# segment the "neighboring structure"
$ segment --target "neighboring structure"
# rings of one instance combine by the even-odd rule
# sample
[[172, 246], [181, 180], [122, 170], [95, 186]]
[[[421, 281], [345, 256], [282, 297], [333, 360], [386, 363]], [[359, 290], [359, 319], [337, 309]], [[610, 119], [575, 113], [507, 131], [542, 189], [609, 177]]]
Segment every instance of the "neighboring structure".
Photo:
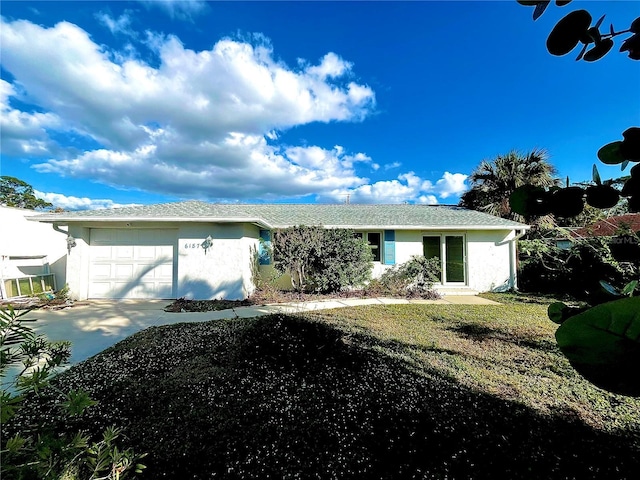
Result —
[[28, 295], [56, 288], [63, 288], [66, 282], [66, 257], [67, 251], [64, 233], [56, 231], [49, 226], [39, 223], [30, 222], [26, 219], [43, 213], [37, 211], [10, 207], [0, 206], [0, 298], [7, 298], [23, 295]]
[[571, 230], [570, 235], [574, 239], [593, 237], [612, 237], [627, 232], [640, 232], [640, 213], [634, 213], [610, 217], [605, 219], [600, 220], [591, 225]]
[[[439, 256], [442, 260], [443, 276], [441, 288], [459, 289], [464, 292], [502, 290], [516, 286], [516, 240], [529, 226], [482, 213], [452, 206], [405, 205], [315, 204], [215, 204], [190, 201], [186, 202], [114, 209], [40, 215], [30, 219], [67, 228], [73, 246], [67, 260], [67, 283], [74, 298], [153, 298], [236, 299], [248, 297], [254, 290], [251, 265], [262, 238], [268, 240], [273, 229], [299, 225], [319, 225], [329, 228], [351, 228], [367, 237], [375, 257], [374, 277], [392, 265], [407, 261], [413, 255]], [[269, 271], [268, 259], [263, 258], [261, 270]]]

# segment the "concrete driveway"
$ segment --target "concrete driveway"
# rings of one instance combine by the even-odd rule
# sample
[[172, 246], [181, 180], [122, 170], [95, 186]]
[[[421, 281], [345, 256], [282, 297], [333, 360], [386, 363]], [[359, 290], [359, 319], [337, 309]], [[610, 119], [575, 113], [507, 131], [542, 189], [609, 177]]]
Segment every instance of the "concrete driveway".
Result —
[[345, 299], [298, 303], [243, 307], [228, 310], [192, 313], [169, 313], [162, 310], [173, 301], [169, 300], [90, 301], [78, 302], [72, 307], [59, 310], [35, 310], [24, 317], [39, 320], [30, 325], [39, 333], [45, 334], [50, 340], [67, 340], [72, 342], [72, 353], [69, 364], [76, 364], [94, 355], [133, 334], [151, 326], [234, 318], [248, 318], [276, 313], [298, 313], [317, 310], [363, 305], [416, 304], [498, 304], [484, 298], [473, 296], [446, 296], [439, 300], [414, 300], [385, 298], [365, 299]]

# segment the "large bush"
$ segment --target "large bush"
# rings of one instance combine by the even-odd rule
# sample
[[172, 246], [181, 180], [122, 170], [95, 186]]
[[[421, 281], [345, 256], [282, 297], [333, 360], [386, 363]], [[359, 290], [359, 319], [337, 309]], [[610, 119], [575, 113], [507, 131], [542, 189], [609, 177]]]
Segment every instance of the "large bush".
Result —
[[373, 256], [365, 240], [355, 237], [353, 229], [327, 229], [317, 226], [297, 226], [273, 231], [272, 243], [274, 267], [279, 271], [290, 274], [294, 290], [308, 292], [331, 293], [345, 288], [363, 285], [370, 278]]
[[563, 249], [556, 246], [554, 241], [545, 239], [523, 240], [519, 242], [520, 253], [519, 280], [520, 288], [525, 291], [543, 293], [566, 294], [582, 299], [597, 297], [603, 292], [599, 281], [604, 281], [620, 289], [631, 280], [638, 276], [638, 268], [631, 263], [618, 261], [612, 254], [610, 246], [611, 239], [604, 237], [592, 237], [574, 241], [569, 248]]
[[382, 293], [397, 295], [403, 295], [427, 297], [436, 297], [437, 295], [432, 289], [434, 283], [439, 282], [441, 277], [441, 262], [439, 258], [427, 258], [423, 256], [412, 256], [409, 261], [394, 266], [385, 271], [378, 282], [382, 288]]

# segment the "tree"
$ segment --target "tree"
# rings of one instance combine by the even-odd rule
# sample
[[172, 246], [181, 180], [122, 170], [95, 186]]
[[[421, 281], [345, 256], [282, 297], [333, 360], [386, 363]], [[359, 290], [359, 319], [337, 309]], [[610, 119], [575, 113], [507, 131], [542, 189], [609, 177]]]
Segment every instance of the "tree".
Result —
[[8, 176], [0, 176], [0, 204], [12, 207], [22, 208], [35, 210], [36, 209], [45, 209], [54, 206], [50, 203], [45, 201], [35, 196], [33, 187], [24, 181], [14, 177]]
[[516, 189], [524, 185], [532, 185], [536, 187], [546, 188], [558, 185], [560, 181], [554, 177], [556, 169], [548, 160], [548, 155], [545, 150], [535, 149], [524, 154], [515, 151], [511, 151], [505, 155], [499, 155], [491, 160], [483, 160], [470, 175], [471, 189], [462, 195], [459, 205], [468, 208], [485, 212], [497, 216], [527, 223], [547, 223], [551, 221], [549, 217], [537, 219], [531, 216], [524, 216], [514, 213], [509, 204], [509, 198]]

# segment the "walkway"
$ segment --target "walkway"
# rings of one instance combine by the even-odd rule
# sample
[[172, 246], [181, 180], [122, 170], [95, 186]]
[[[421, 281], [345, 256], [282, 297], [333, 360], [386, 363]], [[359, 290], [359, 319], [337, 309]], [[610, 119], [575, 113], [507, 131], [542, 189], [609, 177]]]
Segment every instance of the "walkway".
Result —
[[31, 326], [39, 333], [43, 333], [51, 340], [68, 340], [72, 342], [71, 365], [80, 362], [113, 345], [123, 339], [148, 327], [172, 324], [238, 318], [248, 318], [278, 313], [300, 313], [319, 310], [365, 305], [418, 304], [453, 304], [494, 305], [498, 303], [476, 296], [446, 296], [439, 300], [415, 300], [384, 298], [364, 299], [345, 299], [257, 306], [250, 306], [218, 311], [186, 313], [170, 313], [163, 310], [171, 302], [167, 300], [91, 301], [79, 302], [73, 307], [60, 310], [35, 310], [24, 317], [39, 319]]

